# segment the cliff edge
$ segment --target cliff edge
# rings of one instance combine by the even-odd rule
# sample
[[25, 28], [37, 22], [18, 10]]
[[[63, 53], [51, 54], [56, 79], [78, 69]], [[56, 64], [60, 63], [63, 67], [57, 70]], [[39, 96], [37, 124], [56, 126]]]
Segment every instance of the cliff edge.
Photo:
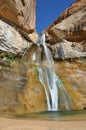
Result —
[[86, 1], [84, 0], [79, 0], [74, 3], [63, 13], [42, 33], [45, 33], [46, 35], [46, 41], [48, 45], [51, 49], [54, 57], [56, 59], [62, 59], [75, 58], [86, 57]]

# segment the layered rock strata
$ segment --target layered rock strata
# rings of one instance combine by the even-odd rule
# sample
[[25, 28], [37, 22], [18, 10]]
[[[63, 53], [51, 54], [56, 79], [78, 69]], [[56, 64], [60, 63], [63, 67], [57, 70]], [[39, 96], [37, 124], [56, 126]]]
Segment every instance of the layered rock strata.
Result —
[[0, 53], [3, 52], [8, 54], [15, 55], [24, 56], [27, 52], [27, 51], [31, 46], [32, 44], [36, 42], [38, 36], [35, 30], [35, 14], [36, 10], [35, 5], [36, 7], [36, 1], [34, 0], [5, 0], [7, 1], [1, 0], [0, 3], [1, 8], [0, 9]]
[[35, 16], [36, 18], [35, 14], [36, 4], [36, 0], [7, 0], [3, 1], [5, 0], [0, 0], [0, 17], [4, 18], [5, 19], [9, 22], [13, 22], [12, 23], [17, 25], [26, 31], [29, 32], [33, 31], [35, 28]]
[[5, 51], [5, 52], [17, 55], [17, 54], [20, 55], [25, 55], [26, 51], [32, 44], [32, 43], [27, 41], [16, 29], [12, 27], [8, 24], [0, 20], [0, 49], [1, 51]]
[[[61, 59], [74, 58], [86, 57], [86, 1], [82, 0], [79, 0], [73, 4], [62, 14], [46, 29], [43, 33], [45, 33], [47, 38], [46, 42], [51, 45], [50, 46], [50, 47], [54, 53], [54, 57], [57, 59]], [[66, 40], [63, 40], [64, 39]]]
[[[0, 0], [0, 6], [1, 4], [0, 13], [1, 18], [0, 21], [0, 114], [6, 114], [10, 113], [15, 115], [16, 114], [22, 114], [28, 112], [34, 112], [43, 111], [47, 110], [47, 105], [45, 93], [42, 85], [38, 79], [37, 65], [29, 64], [30, 59], [29, 57], [27, 61], [23, 59], [14, 60], [15, 56], [13, 55], [20, 56], [24, 56], [27, 52], [27, 57], [32, 56], [34, 51], [36, 48], [33, 43], [36, 43], [37, 37], [38, 37], [35, 31], [35, 13], [34, 15], [35, 7], [35, 0]], [[44, 32], [46, 35], [46, 40], [47, 46], [51, 49], [53, 56], [56, 60], [59, 59], [63, 60], [64, 59], [86, 57], [86, 4], [85, 0], [78, 0], [68, 9], [48, 28]], [[70, 95], [76, 107], [76, 110], [86, 109], [86, 94], [85, 89], [86, 79], [85, 81], [86, 73], [86, 60], [73, 60], [74, 61], [57, 62], [55, 65], [56, 74], [60, 77], [67, 91]], [[63, 103], [64, 99], [61, 92], [59, 94], [59, 105], [61, 110], [64, 110]], [[8, 61], [12, 64], [3, 64], [4, 61]], [[37, 55], [40, 56], [39, 52], [43, 51], [40, 47]], [[75, 109], [73, 105], [70, 109]]]

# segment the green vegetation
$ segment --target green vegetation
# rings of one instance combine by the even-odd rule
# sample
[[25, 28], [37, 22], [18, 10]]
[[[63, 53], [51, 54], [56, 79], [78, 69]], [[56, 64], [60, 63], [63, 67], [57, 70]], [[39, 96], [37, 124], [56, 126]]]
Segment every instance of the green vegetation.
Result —
[[12, 62], [18, 57], [14, 54], [9, 53], [9, 54], [6, 52], [4, 52], [0, 51], [0, 60], [3, 61], [8, 62]]
[[35, 66], [34, 69], [35, 72], [38, 72], [38, 66]]

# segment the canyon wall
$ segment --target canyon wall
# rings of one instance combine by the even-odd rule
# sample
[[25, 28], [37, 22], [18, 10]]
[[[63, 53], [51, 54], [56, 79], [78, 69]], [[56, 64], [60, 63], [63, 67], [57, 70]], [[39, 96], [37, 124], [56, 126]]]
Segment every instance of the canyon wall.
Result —
[[[17, 114], [21, 114], [29, 112], [33, 112], [46, 111], [47, 109], [47, 104], [44, 89], [38, 78], [38, 74], [37, 67], [39, 66], [38, 62], [37, 64], [30, 62], [30, 55], [32, 60], [33, 53], [36, 49], [37, 45], [35, 44], [37, 40], [38, 36], [35, 30], [35, 12], [36, 0], [0, 0], [0, 57], [0, 114], [9, 114], [10, 113], [14, 115]], [[45, 30], [43, 32], [46, 36], [46, 44], [50, 49], [52, 53], [55, 60], [63, 60], [68, 59], [65, 61], [59, 62], [55, 62], [55, 68], [56, 73], [60, 78], [72, 100], [74, 104], [70, 109], [77, 110], [86, 109], [86, 93], [85, 89], [86, 79], [85, 81], [86, 73], [86, 61], [85, 56], [86, 58], [86, 0], [78, 0], [73, 4], [62, 14]], [[64, 103], [64, 95], [60, 90], [59, 95], [59, 106], [61, 110], [65, 110]], [[41, 53], [42, 49], [41, 50], [39, 46], [37, 54], [37, 57], [41, 57]], [[62, 86], [59, 82], [59, 88]]]
[[29, 51], [31, 47], [36, 41], [38, 36], [35, 29], [36, 8], [36, 0], [0, 0], [0, 114], [9, 113], [9, 112], [13, 114], [14, 113], [24, 113], [22, 112], [26, 111], [26, 106], [25, 108], [23, 99], [24, 95], [24, 88], [27, 82], [27, 78], [28, 64], [29, 58], [27, 62], [25, 62], [25, 59], [22, 59]]
[[[78, 0], [74, 3], [67, 9], [46, 29], [41, 33], [45, 33], [46, 37], [46, 43], [49, 48], [50, 48], [51, 52], [53, 55], [54, 60], [58, 62], [55, 62], [55, 69], [57, 74], [61, 79], [64, 84], [66, 89], [71, 96], [78, 110], [79, 109], [86, 109], [86, 90], [85, 86], [86, 82], [85, 80], [86, 70], [84, 67], [86, 66], [86, 1], [84, 0]], [[61, 95], [60, 100], [62, 96], [63, 95]], [[62, 62], [59, 62], [60, 61]]]
[[43, 34], [44, 32], [46, 35], [47, 40], [46, 41], [48, 45], [51, 49], [54, 57], [55, 59], [59, 59], [63, 60], [64, 59], [86, 57], [86, 1], [84, 0], [78, 0], [73, 4], [63, 13], [45, 30], [44, 30]]
[[7, 53], [18, 55], [24, 56], [27, 52], [27, 51], [31, 46], [32, 44], [36, 42], [37, 36], [37, 34], [35, 30], [35, 26], [36, 10], [36, 1], [34, 0], [5, 0], [0, 0], [0, 32], [0, 51]]
[[[55, 64], [54, 68], [56, 73], [61, 80], [64, 85], [66, 90], [66, 94], [69, 94], [74, 104], [71, 106], [70, 107], [71, 110], [82, 110], [86, 109], [86, 79], [85, 81], [86, 73], [86, 68], [85, 70], [86, 62], [86, 16], [86, 1], [84, 0], [78, 0], [74, 3], [62, 14], [45, 30], [41, 33], [45, 33], [46, 37], [46, 44], [50, 49], [51, 53], [52, 53], [55, 60]], [[33, 72], [28, 73], [28, 75], [29, 79], [26, 86], [26, 94], [25, 104], [26, 108], [27, 106], [28, 111], [35, 111], [33, 110], [40, 111], [37, 109], [40, 109], [42, 111], [47, 109], [46, 103], [46, 99], [44, 97], [43, 93], [42, 86], [36, 76]], [[65, 99], [63, 89], [61, 91], [62, 85], [61, 83], [58, 83], [57, 87], [60, 88], [58, 94], [59, 92], [59, 98], [58, 96], [59, 102], [59, 109], [63, 110], [68, 109], [64, 107], [66, 106], [67, 108], [67, 104], [65, 105], [64, 106], [65, 102], [69, 103], [72, 101], [66, 102]], [[43, 54], [41, 55], [41, 53], [43, 50], [42, 46], [41, 46], [38, 52], [40, 53], [37, 55], [41, 56], [43, 61]], [[31, 51], [36, 52], [36, 48]], [[42, 95], [40, 98], [40, 94]], [[61, 60], [61, 62], [58, 61]], [[33, 82], [34, 79], [34, 84]], [[33, 94], [33, 98], [32, 96]]]
[[36, 8], [36, 0], [7, 0], [3, 1], [5, 0], [0, 0], [0, 17], [5, 19], [6, 21], [10, 23], [10, 22], [17, 25], [23, 29], [28, 32], [33, 31], [35, 28], [35, 22], [36, 14], [35, 16]]

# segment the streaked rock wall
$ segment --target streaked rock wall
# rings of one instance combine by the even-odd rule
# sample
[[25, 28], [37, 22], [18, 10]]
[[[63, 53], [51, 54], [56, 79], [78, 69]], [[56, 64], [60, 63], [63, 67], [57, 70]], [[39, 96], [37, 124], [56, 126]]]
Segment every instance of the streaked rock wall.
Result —
[[[84, 0], [81, 0], [77, 1], [73, 4], [62, 14], [45, 30], [44, 30], [43, 34], [44, 32], [46, 35], [47, 40], [46, 38], [47, 45], [48, 43], [51, 49], [54, 53], [54, 58], [55, 56], [57, 60], [60, 56], [58, 56], [56, 57], [55, 55], [60, 55], [57, 53], [61, 53], [59, 54], [63, 55], [64, 52], [65, 54], [63, 57], [62, 55], [62, 59], [73, 58], [75, 58], [86, 57], [86, 1]], [[64, 44], [63, 39], [67, 40], [65, 42], [65, 47]], [[58, 51], [59, 48], [63, 48], [61, 49]], [[70, 54], [71, 52], [71, 56]]]
[[26, 31], [29, 32], [33, 31], [35, 28], [35, 22], [36, 14], [35, 16], [36, 8], [36, 0], [0, 0], [0, 17], [4, 18], [5, 19], [9, 22], [11, 22], [17, 25]]

